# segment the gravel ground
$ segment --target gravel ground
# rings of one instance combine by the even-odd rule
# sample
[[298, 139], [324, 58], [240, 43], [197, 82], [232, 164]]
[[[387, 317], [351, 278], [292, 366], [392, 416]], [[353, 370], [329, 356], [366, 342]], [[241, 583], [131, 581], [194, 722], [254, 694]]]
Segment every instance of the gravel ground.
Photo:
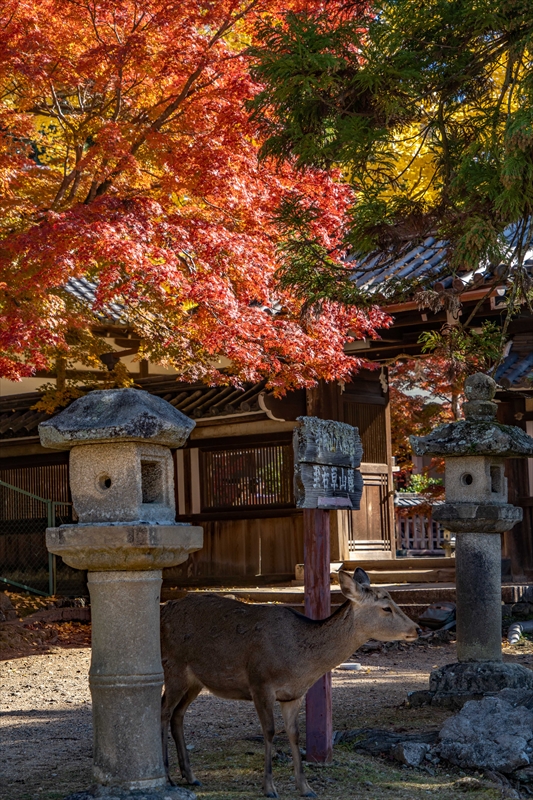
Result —
[[[91, 782], [91, 705], [87, 677], [91, 650], [84, 648], [67, 650], [57, 648], [48, 653], [23, 657], [3, 662], [0, 667], [2, 746], [0, 754], [0, 797], [4, 800], [26, 800], [61, 797], [71, 790], [88, 786]], [[358, 656], [364, 668], [359, 672], [334, 671], [334, 724], [337, 729], [379, 725], [386, 726], [397, 720], [398, 708], [408, 690], [425, 687], [431, 667], [453, 660], [454, 650], [452, 644], [429, 650], [421, 649]], [[244, 755], [255, 756], [256, 763], [252, 784], [259, 788], [262, 745], [260, 728], [252, 704], [228, 702], [203, 692], [187, 713], [187, 739], [200, 774], [209, 764], [209, 756], [217, 758], [216, 754], [231, 753], [233, 745], [238, 741], [246, 748]], [[406, 730], [435, 720], [435, 712], [429, 715], [427, 709], [404, 712]], [[288, 749], [283, 735], [280, 739], [281, 752]], [[233, 779], [228, 771], [224, 779], [231, 785]], [[209, 779], [203, 774], [205, 785], [209, 786]], [[281, 715], [277, 725], [282, 730]]]
[[[88, 648], [58, 649], [7, 660], [0, 664], [0, 800], [60, 800], [72, 791], [91, 785], [91, 705], [87, 677], [91, 654]], [[356, 655], [363, 667], [359, 672], [333, 671], [333, 699], [334, 729], [343, 730], [368, 726], [404, 731], [438, 727], [450, 712], [428, 708], [408, 709], [401, 706], [409, 690], [426, 688], [430, 669], [455, 660], [455, 645], [446, 644]], [[198, 800], [234, 800], [260, 796], [263, 745], [259, 725], [252, 704], [224, 701], [203, 692], [189, 710], [186, 719], [186, 734], [194, 767], [204, 786], [198, 790]], [[429, 794], [443, 800], [455, 800], [462, 795], [461, 774], [448, 770], [431, 774], [401, 770], [397, 765], [355, 754], [350, 746], [336, 746], [333, 765], [308, 767], [310, 781], [322, 800], [335, 800], [346, 797], [379, 800], [421, 800]], [[275, 772], [277, 787], [282, 796], [296, 797], [289, 762], [287, 741], [283, 733], [279, 738]], [[533, 647], [527, 642], [508, 658], [533, 667]], [[479, 782], [475, 796], [476, 800], [501, 797], [492, 786]], [[277, 715], [278, 730], [282, 731], [281, 715]], [[177, 777], [175, 757], [172, 764], [173, 774]]]

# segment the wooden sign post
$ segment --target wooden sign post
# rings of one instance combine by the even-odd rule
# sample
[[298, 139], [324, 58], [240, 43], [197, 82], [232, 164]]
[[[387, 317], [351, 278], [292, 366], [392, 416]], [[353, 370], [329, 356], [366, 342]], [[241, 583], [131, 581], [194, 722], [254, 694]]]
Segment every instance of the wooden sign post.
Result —
[[[305, 614], [313, 619], [324, 619], [331, 613], [330, 562], [330, 537], [329, 510], [343, 508], [359, 508], [363, 482], [358, 468], [363, 454], [358, 429], [343, 423], [311, 417], [299, 417], [300, 425], [295, 429], [293, 442], [295, 459], [295, 494], [298, 507], [303, 508], [304, 526], [304, 558]], [[331, 673], [327, 673], [312, 686], [306, 697], [306, 761], [329, 762], [332, 758], [332, 720]]]

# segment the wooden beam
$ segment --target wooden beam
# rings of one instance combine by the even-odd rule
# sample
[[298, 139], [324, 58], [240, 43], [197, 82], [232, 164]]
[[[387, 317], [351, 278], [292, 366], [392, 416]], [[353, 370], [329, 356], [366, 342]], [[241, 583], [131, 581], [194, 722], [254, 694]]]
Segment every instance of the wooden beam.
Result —
[[[330, 536], [329, 511], [320, 509], [304, 509], [304, 558], [305, 614], [313, 619], [323, 619], [329, 616], [331, 611], [330, 560]], [[306, 696], [306, 760], [322, 763], [329, 763], [332, 759], [332, 738], [333, 734], [332, 717], [331, 673], [327, 673], [311, 687]]]

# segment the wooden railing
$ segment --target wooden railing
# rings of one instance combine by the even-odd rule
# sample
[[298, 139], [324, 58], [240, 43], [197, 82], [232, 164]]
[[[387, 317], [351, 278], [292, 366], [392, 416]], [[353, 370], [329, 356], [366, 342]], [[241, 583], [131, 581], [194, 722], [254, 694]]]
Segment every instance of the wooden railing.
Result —
[[396, 496], [395, 503], [396, 533], [397, 549], [405, 552], [405, 554], [417, 553], [430, 555], [434, 553], [441, 553], [447, 548], [448, 542], [445, 531], [439, 523], [432, 519], [431, 508], [419, 495], [402, 493]]

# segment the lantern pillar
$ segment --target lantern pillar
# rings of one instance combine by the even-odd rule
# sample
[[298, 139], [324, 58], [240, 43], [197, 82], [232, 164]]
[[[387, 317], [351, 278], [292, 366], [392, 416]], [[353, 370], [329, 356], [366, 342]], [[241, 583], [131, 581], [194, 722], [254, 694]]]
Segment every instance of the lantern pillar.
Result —
[[183, 446], [195, 423], [160, 398], [135, 389], [94, 391], [72, 403], [68, 408], [38, 427], [43, 446], [70, 450], [70, 488], [79, 523], [46, 529], [47, 550], [62, 557], [70, 567], [87, 570], [92, 614], [92, 651], [89, 681], [93, 705], [93, 773], [96, 786], [73, 795], [66, 800], [129, 800], [191, 800], [196, 796], [187, 789], [169, 785], [163, 762], [161, 731], [161, 695], [163, 683], [159, 631], [160, 592], [163, 568], [183, 563], [191, 552], [202, 548], [203, 528], [175, 523], [173, 463], [170, 448]]

